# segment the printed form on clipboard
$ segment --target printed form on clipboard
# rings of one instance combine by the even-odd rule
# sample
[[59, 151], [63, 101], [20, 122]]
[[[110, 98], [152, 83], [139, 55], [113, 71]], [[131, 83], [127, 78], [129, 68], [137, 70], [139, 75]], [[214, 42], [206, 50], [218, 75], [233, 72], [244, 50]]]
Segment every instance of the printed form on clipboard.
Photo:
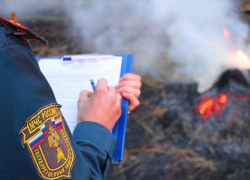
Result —
[[[119, 83], [119, 79], [126, 73], [132, 72], [133, 62], [133, 55], [72, 55], [56, 58], [51, 57], [41, 58], [38, 59], [40, 68], [42, 72], [45, 76], [54, 92], [56, 98], [58, 103], [62, 105], [61, 110], [70, 129], [72, 134], [77, 123], [77, 103], [80, 92], [83, 90], [93, 91], [90, 83], [90, 79], [94, 80], [95, 84], [99, 79], [103, 78], [107, 80], [109, 86], [115, 86]], [[125, 143], [126, 126], [128, 107], [128, 100], [124, 99], [122, 101], [122, 115], [112, 131], [117, 140], [117, 145], [113, 161], [115, 162], [119, 162], [123, 160], [124, 147]]]

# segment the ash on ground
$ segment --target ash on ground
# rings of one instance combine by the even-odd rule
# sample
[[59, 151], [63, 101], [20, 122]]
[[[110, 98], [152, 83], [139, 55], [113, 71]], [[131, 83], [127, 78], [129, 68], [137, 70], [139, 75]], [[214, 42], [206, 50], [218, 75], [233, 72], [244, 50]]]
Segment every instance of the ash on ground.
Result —
[[[249, 86], [243, 75], [238, 70], [225, 72], [217, 82], [213, 88], [202, 94], [197, 94], [197, 84], [186, 84], [176, 83], [160, 84], [156, 85], [154, 81], [144, 77], [144, 83], [142, 88], [141, 105], [131, 116], [128, 126], [127, 142], [124, 162], [119, 165], [113, 165], [109, 175], [109, 179], [185, 179], [208, 180], [213, 178], [217, 180], [236, 179], [247, 180], [250, 173], [249, 153], [250, 143], [249, 139], [250, 135], [249, 131], [250, 127], [250, 105]], [[212, 108], [210, 108], [209, 117], [199, 112], [199, 108], [206, 100], [213, 98]], [[227, 97], [226, 102], [219, 107], [218, 100], [222, 93]]]

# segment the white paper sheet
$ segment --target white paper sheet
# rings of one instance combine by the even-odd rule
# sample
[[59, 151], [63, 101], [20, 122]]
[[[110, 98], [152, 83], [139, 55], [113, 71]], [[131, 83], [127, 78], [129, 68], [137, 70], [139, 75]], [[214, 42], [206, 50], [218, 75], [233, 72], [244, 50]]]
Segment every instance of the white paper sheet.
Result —
[[114, 86], [118, 84], [120, 77], [122, 61], [122, 57], [118, 56], [98, 56], [82, 56], [82, 59], [77, 56], [77, 60], [68, 61], [64, 62], [60, 59], [40, 59], [39, 64], [41, 70], [45, 76], [51, 86], [53, 90], [58, 103], [62, 105], [61, 110], [65, 118], [72, 133], [76, 125], [77, 117], [77, 103], [80, 91], [85, 90], [92, 91], [92, 87], [90, 83], [90, 79], [93, 79], [96, 85], [99, 79], [103, 78], [108, 81], [108, 86]]

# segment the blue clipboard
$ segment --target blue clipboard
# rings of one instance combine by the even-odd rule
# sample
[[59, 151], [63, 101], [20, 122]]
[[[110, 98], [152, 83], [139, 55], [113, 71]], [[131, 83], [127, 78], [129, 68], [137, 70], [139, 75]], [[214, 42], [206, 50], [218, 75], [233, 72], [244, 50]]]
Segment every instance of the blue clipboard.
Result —
[[[125, 146], [126, 131], [128, 115], [129, 102], [128, 100], [123, 98], [122, 101], [121, 107], [122, 109], [122, 114], [120, 118], [118, 120], [115, 126], [112, 131], [112, 133], [115, 137], [117, 141], [116, 146], [114, 153], [113, 163], [118, 163], [122, 161], [123, 161], [124, 150]], [[123, 55], [119, 54], [115, 54], [115, 56], [120, 56], [122, 57], [122, 61], [121, 72], [120, 77], [121, 77], [127, 73], [132, 73], [133, 69], [134, 56], [133, 54]], [[37, 62], [38, 61], [42, 59], [60, 59], [63, 57], [40, 57], [42, 58], [37, 58]]]
[[[116, 137], [117, 141], [116, 149], [115, 150], [114, 155], [113, 162], [121, 162], [123, 159], [125, 144], [126, 131], [128, 114], [129, 101], [128, 100], [123, 98], [121, 107], [122, 109], [122, 114], [112, 131], [112, 134]], [[130, 55], [115, 55], [118, 56], [122, 56], [122, 64], [120, 77], [127, 73], [131, 73], [133, 70], [133, 61], [134, 55], [132, 54], [128, 54]]]

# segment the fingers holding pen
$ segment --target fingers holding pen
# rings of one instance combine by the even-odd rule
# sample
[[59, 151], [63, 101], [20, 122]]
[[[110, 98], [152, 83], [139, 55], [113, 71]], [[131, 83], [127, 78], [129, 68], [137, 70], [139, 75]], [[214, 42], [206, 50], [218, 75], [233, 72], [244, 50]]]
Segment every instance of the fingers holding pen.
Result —
[[95, 88], [96, 91], [100, 91], [101, 89], [101, 91], [108, 90], [108, 85], [106, 80], [104, 79], [99, 79]]
[[105, 79], [102, 79], [98, 80], [98, 82], [96, 88], [96, 94], [101, 94], [99, 95], [103, 94], [108, 95], [104, 93], [106, 93], [106, 92], [110, 94], [110, 96], [114, 98], [115, 99], [122, 99], [120, 93], [117, 93], [116, 89], [114, 87], [108, 86], [108, 84], [106, 80]]
[[100, 91], [103, 92], [101, 91], [106, 91], [111, 94], [111, 97], [112, 95], [115, 99], [119, 99], [121, 102], [122, 97], [120, 93], [117, 93], [117, 91], [115, 87], [108, 86], [107, 81], [105, 79], [102, 79], [98, 80], [98, 82], [96, 88], [95, 87], [96, 91], [94, 92], [99, 93]]
[[112, 129], [119, 118], [121, 114], [121, 97], [120, 93], [117, 93], [115, 88], [113, 87], [108, 87], [107, 82], [106, 80], [102, 79], [100, 79], [97, 83], [94, 93], [83, 91], [80, 95], [78, 107], [79, 111], [78, 116], [78, 122], [88, 121], [92, 121], [100, 124], [110, 130]]
[[114, 97], [117, 101], [118, 99], [120, 103], [122, 99], [122, 98], [121, 94], [117, 92], [115, 88], [113, 87], [108, 87], [109, 92], [113, 95], [114, 95]]
[[88, 98], [90, 98], [93, 93], [89, 91], [83, 90], [80, 92], [78, 103], [79, 103], [79, 101], [85, 102]]

